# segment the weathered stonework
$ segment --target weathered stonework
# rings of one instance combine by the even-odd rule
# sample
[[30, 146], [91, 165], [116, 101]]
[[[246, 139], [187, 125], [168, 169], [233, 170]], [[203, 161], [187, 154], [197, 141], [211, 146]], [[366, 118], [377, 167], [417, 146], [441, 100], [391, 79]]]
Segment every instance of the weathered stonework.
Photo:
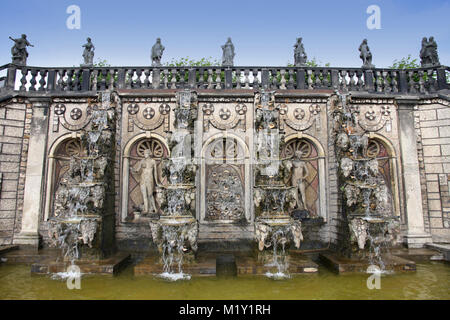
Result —
[[[378, 153], [384, 176], [389, 183], [394, 213], [400, 220], [404, 243], [411, 246], [420, 246], [429, 241], [450, 242], [450, 197], [449, 190], [450, 168], [450, 99], [443, 80], [441, 69], [432, 69], [437, 78], [423, 79], [424, 71], [342, 69], [280, 68], [243, 68], [230, 66], [227, 70], [217, 67], [205, 68], [202, 73], [199, 69], [163, 68], [158, 71], [149, 67], [141, 68], [82, 69], [39, 71], [48, 77], [45, 82], [21, 78], [8, 79], [0, 95], [5, 97], [0, 104], [0, 172], [2, 176], [0, 199], [0, 244], [21, 243], [49, 245], [48, 222], [55, 214], [55, 191], [72, 149], [66, 143], [80, 137], [80, 133], [90, 122], [88, 109], [99, 103], [98, 92], [108, 90], [118, 95], [115, 123], [115, 152], [112, 164], [114, 189], [106, 196], [114, 198], [114, 208], [108, 213], [114, 217], [116, 246], [120, 249], [148, 250], [153, 246], [151, 230], [145, 215], [139, 216], [142, 199], [138, 182], [130, 171], [142, 158], [143, 149], [151, 149], [158, 168], [172, 150], [171, 139], [175, 131], [175, 108], [177, 104], [177, 93], [189, 87], [197, 92], [196, 121], [192, 129], [195, 134], [192, 157], [197, 167], [192, 207], [199, 224], [199, 244], [254, 240], [255, 208], [254, 204], [255, 164], [257, 129], [262, 124], [255, 107], [263, 102], [256, 93], [263, 89], [274, 92], [274, 97], [270, 102], [278, 113], [270, 125], [278, 126], [285, 139], [280, 148], [281, 158], [290, 158], [296, 150], [302, 150], [309, 173], [305, 183], [306, 209], [323, 222], [311, 225], [303, 221], [301, 248], [340, 247], [349, 235], [348, 221], [343, 214], [344, 192], [339, 189], [335, 141], [330, 113], [334, 107], [336, 96], [335, 89], [351, 93], [349, 104], [357, 116], [355, 132], [365, 133]], [[30, 173], [41, 172], [34, 186], [35, 194], [25, 193], [26, 185], [31, 183]], [[21, 235], [24, 226], [35, 228], [36, 234]], [[233, 205], [228, 208], [217, 206], [227, 196]], [[37, 206], [28, 212], [24, 206], [31, 202]], [[409, 199], [409, 190], [413, 190], [418, 199]], [[410, 132], [415, 133], [415, 143], [408, 144], [411, 140]], [[41, 132], [33, 131], [35, 127], [48, 128]], [[40, 158], [43, 165], [34, 166]], [[420, 78], [418, 82], [412, 80], [415, 75]], [[29, 76], [33, 77], [34, 69], [30, 69]], [[417, 174], [413, 180], [409, 172]], [[21, 83], [15, 87], [14, 79]]]

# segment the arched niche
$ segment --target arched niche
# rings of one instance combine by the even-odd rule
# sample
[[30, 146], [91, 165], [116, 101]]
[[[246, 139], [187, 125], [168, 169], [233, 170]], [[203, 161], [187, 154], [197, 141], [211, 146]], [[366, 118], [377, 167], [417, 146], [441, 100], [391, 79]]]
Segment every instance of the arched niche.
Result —
[[379, 164], [379, 169], [380, 173], [383, 177], [392, 197], [393, 212], [396, 216], [400, 216], [399, 190], [398, 179], [398, 173], [397, 158], [394, 146], [392, 144], [387, 138], [379, 134], [373, 133], [369, 133], [369, 141], [367, 151], [367, 157], [372, 158], [376, 158]]
[[70, 133], [72, 134], [67, 134], [60, 137], [53, 143], [49, 150], [48, 156], [47, 175], [46, 195], [44, 213], [44, 222], [54, 215], [53, 214], [54, 197], [61, 179], [69, 168], [70, 156], [80, 156], [85, 155], [86, 151], [82, 146], [81, 139], [81, 135], [77, 133]]
[[252, 220], [250, 181], [250, 160], [248, 147], [242, 139], [236, 135], [227, 133], [220, 133], [211, 137], [203, 144], [201, 162], [200, 206], [201, 210], [198, 218], [203, 223], [231, 223], [245, 219], [250, 223]]
[[[123, 155], [122, 176], [121, 213], [121, 219], [123, 223], [133, 219], [134, 213], [143, 202], [142, 196], [138, 182], [131, 172], [131, 168], [135, 166], [137, 162], [144, 158], [144, 150], [150, 150], [150, 157], [154, 159], [159, 169], [157, 170], [160, 174], [161, 159], [169, 157], [169, 148], [167, 143], [162, 136], [152, 133], [145, 133], [133, 137], [127, 144], [124, 149]], [[161, 182], [161, 177], [159, 174], [158, 178]]]
[[326, 162], [324, 149], [319, 141], [313, 137], [300, 132], [286, 137], [284, 146], [282, 150], [282, 158], [289, 158], [293, 156], [295, 151], [300, 151], [302, 155], [301, 159], [307, 163], [308, 171], [308, 175], [305, 180], [306, 186], [305, 190], [306, 194], [307, 210], [314, 216], [321, 217], [327, 222], [327, 196], [326, 192], [327, 188], [326, 177]]

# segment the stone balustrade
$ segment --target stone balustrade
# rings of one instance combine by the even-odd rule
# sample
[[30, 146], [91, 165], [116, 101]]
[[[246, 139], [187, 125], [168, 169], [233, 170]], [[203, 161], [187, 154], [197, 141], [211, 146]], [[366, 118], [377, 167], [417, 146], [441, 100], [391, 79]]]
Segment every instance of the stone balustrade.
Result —
[[449, 78], [450, 68], [445, 66], [411, 69], [388, 69], [376, 68], [372, 69], [321, 67], [224, 67], [220, 66], [200, 67], [90, 67], [50, 68], [36, 67], [8, 64], [0, 67], [0, 87], [12, 91], [77, 92], [120, 89], [136, 89], [177, 90], [186, 88], [212, 90], [257, 90], [261, 89], [282, 91], [287, 90], [345, 90], [375, 93], [410, 94], [428, 94], [450, 88]]

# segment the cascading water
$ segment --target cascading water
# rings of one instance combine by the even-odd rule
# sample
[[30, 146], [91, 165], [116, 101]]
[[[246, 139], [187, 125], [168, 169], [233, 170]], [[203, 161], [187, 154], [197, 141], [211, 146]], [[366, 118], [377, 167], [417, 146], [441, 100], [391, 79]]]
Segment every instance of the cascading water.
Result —
[[157, 244], [162, 257], [163, 271], [161, 277], [173, 281], [191, 278], [183, 272], [183, 264], [188, 256], [192, 258], [197, 249], [198, 223], [195, 219], [195, 185], [196, 165], [191, 161], [193, 147], [191, 138], [193, 123], [197, 115], [197, 108], [196, 93], [189, 91], [177, 92], [177, 100], [178, 104], [174, 111], [175, 115], [175, 124], [176, 131], [172, 134], [169, 142], [171, 158], [162, 160], [162, 175], [169, 183], [159, 189], [158, 201], [162, 212], [158, 220], [154, 220], [150, 222], [153, 240]]
[[50, 245], [61, 248], [64, 260], [76, 261], [81, 258], [98, 259], [107, 255], [111, 247], [112, 236], [106, 240], [101, 238], [113, 230], [104, 229], [104, 219], [111, 219], [104, 217], [106, 200], [105, 195], [111, 179], [107, 170], [108, 160], [112, 158], [114, 142], [113, 137], [114, 113], [110, 104], [111, 92], [103, 92], [100, 98], [102, 105], [90, 107], [87, 111], [89, 115], [89, 123], [85, 128], [82, 136], [78, 143], [80, 153], [71, 155], [68, 169], [61, 179], [55, 195], [55, 216], [49, 220], [49, 235]]
[[352, 251], [351, 255], [360, 259], [367, 259], [370, 264], [375, 265], [381, 270], [385, 270], [385, 263], [383, 259], [383, 255], [396, 237], [395, 235], [398, 222], [393, 213], [389, 191], [383, 176], [379, 170], [379, 164], [376, 155], [368, 153], [369, 141], [369, 136], [367, 132], [358, 132], [358, 120], [359, 108], [348, 104], [348, 94], [337, 93], [339, 100], [335, 104], [332, 112], [336, 157], [339, 164], [340, 184], [346, 198], [344, 209], [349, 222], [350, 240]]
[[[273, 233], [271, 238], [272, 242], [272, 248], [273, 252], [272, 261], [265, 266], [270, 267], [275, 267], [277, 270], [277, 272], [267, 272], [266, 275], [267, 277], [275, 279], [285, 279], [290, 277], [288, 270], [288, 261], [285, 249], [285, 246], [287, 242], [289, 229], [284, 228], [280, 228]], [[280, 251], [277, 250], [280, 246]]]

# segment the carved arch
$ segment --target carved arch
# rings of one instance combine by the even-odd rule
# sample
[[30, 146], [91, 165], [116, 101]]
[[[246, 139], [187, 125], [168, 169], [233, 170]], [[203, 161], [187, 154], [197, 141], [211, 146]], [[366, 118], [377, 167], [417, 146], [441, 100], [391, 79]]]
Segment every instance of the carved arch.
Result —
[[[134, 190], [130, 190], [130, 167], [133, 163], [132, 154], [135, 150], [139, 143], [143, 141], [157, 141], [161, 145], [164, 150], [162, 155], [158, 154], [158, 158], [169, 156], [170, 149], [167, 141], [161, 135], [154, 133], [149, 132], [145, 132], [137, 135], [130, 139], [125, 146], [122, 153], [122, 170], [121, 181], [122, 185], [121, 202], [121, 221], [125, 222], [129, 214], [129, 205], [130, 193]], [[151, 148], [153, 144], [146, 144]]]
[[309, 161], [316, 161], [316, 164], [309, 164], [316, 167], [317, 175], [318, 176], [317, 180], [318, 186], [317, 190], [318, 194], [318, 208], [316, 208], [318, 216], [322, 217], [326, 222], [328, 217], [327, 202], [327, 176], [326, 161], [325, 152], [323, 147], [319, 140], [314, 137], [309, 135], [302, 132], [298, 132], [290, 135], [285, 138], [285, 146], [289, 145], [290, 142], [295, 141], [300, 141], [304, 140], [310, 143], [314, 147], [314, 153], [312, 159], [310, 154], [307, 160]]

